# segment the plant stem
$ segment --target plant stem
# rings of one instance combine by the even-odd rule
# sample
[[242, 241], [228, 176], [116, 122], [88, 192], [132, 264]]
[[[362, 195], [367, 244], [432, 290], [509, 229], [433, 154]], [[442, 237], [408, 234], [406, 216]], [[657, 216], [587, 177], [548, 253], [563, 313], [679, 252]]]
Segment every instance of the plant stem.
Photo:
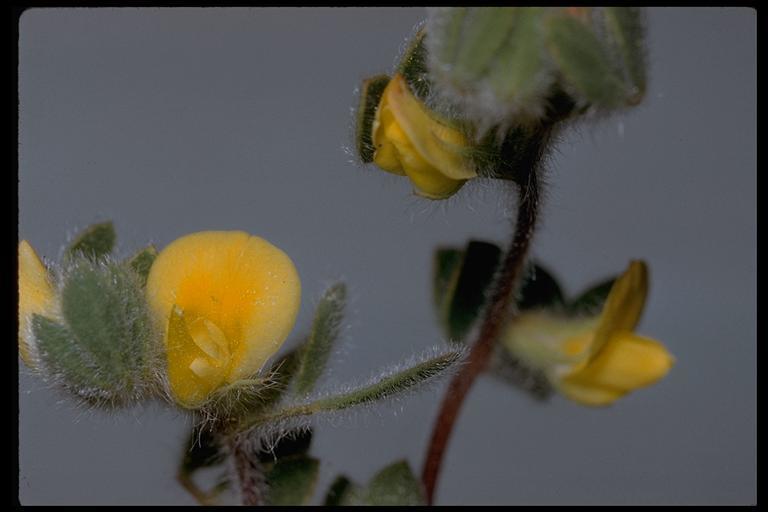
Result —
[[540, 144], [535, 144], [529, 157], [525, 179], [518, 181], [518, 199], [517, 215], [512, 240], [495, 279], [494, 290], [490, 298], [477, 339], [472, 346], [467, 363], [452, 380], [442, 403], [433, 431], [422, 474], [422, 480], [425, 490], [428, 504], [432, 504], [444, 454], [461, 407], [474, 381], [486, 367], [501, 329], [509, 318], [508, 310], [522, 272], [535, 227], [539, 202], [539, 191], [537, 169], [548, 136], [548, 132], [542, 139]]
[[253, 450], [250, 450], [245, 441], [245, 436], [235, 436], [230, 444], [240, 485], [242, 504], [246, 506], [258, 506], [265, 505], [265, 493], [266, 485], [263, 469]]

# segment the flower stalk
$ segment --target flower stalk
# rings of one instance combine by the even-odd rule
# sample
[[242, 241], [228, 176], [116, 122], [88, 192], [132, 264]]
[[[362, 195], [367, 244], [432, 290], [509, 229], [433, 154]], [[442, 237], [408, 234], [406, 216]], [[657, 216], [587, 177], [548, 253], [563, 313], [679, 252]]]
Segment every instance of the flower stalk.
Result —
[[511, 242], [499, 268], [492, 293], [477, 337], [471, 348], [467, 362], [450, 383], [440, 408], [428, 449], [422, 474], [422, 479], [428, 504], [432, 505], [444, 455], [454, 426], [464, 401], [476, 379], [486, 368], [498, 337], [509, 316], [510, 304], [522, 274], [535, 229], [540, 198], [538, 168], [551, 136], [551, 128], [543, 128], [537, 143], [531, 145], [531, 149], [524, 159], [525, 166], [516, 169], [518, 199], [517, 214]]

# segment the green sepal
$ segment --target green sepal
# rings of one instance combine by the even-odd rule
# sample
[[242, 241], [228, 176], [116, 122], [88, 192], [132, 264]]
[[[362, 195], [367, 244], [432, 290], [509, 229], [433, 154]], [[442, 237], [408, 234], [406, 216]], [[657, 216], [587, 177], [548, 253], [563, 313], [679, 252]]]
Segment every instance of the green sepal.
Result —
[[538, 309], [559, 309], [563, 307], [565, 303], [561, 288], [557, 280], [546, 268], [533, 261], [529, 266], [518, 295], [517, 305], [519, 310]]
[[301, 456], [284, 459], [278, 459], [266, 473], [266, 479], [268, 487], [267, 500], [269, 505], [279, 506], [292, 505], [307, 505], [312, 498], [317, 482], [319, 470], [319, 460], [311, 457]]
[[97, 224], [93, 224], [78, 235], [65, 251], [65, 258], [73, 258], [79, 253], [89, 258], [94, 259], [109, 255], [113, 249], [116, 239], [116, 233], [112, 221], [107, 221]]
[[422, 28], [416, 34], [403, 55], [396, 71], [401, 74], [410, 87], [411, 91], [419, 98], [423, 100], [429, 96], [431, 85], [429, 78], [426, 60], [427, 56], [427, 51], [425, 43], [426, 34], [426, 30]]
[[152, 244], [137, 252], [128, 259], [128, 264], [140, 278], [142, 286], [145, 286], [152, 265], [158, 253], [157, 249]]
[[343, 476], [337, 477], [326, 496], [326, 505], [355, 506], [417, 506], [426, 505], [425, 495], [421, 483], [414, 475], [407, 461], [401, 460], [386, 467], [373, 476], [366, 486], [356, 485]]
[[337, 283], [329, 288], [322, 296], [316, 308], [310, 336], [301, 349], [299, 368], [294, 379], [295, 392], [299, 394], [306, 394], [312, 391], [325, 369], [328, 360], [339, 334], [344, 315], [344, 310], [346, 302], [346, 287], [344, 283]]
[[470, 241], [463, 252], [452, 249], [440, 249], [436, 252], [433, 278], [434, 286], [434, 298], [440, 322], [449, 340], [456, 342], [463, 342], [486, 302], [488, 288], [492, 283], [501, 255], [501, 249], [494, 244], [480, 241]]
[[387, 75], [378, 75], [363, 81], [360, 92], [360, 99], [356, 115], [356, 131], [355, 135], [357, 152], [362, 163], [369, 163], [373, 161], [375, 150], [372, 139], [373, 135], [373, 125], [378, 107], [380, 101], [384, 90], [390, 79]]
[[568, 303], [566, 311], [569, 315], [578, 316], [588, 316], [598, 314], [602, 308], [613, 285], [618, 276], [614, 276], [599, 283], [591, 287]]
[[103, 391], [117, 397], [122, 396], [127, 399], [134, 395], [145, 384], [148, 377], [148, 364], [152, 363], [152, 336], [144, 294], [136, 274], [122, 265], [114, 263], [99, 264], [80, 255], [67, 269], [61, 290], [61, 304], [63, 321], [72, 335], [73, 349], [88, 354], [99, 374], [107, 376]]
[[545, 23], [547, 39], [551, 55], [564, 78], [567, 86], [574, 91], [577, 98], [592, 105], [603, 108], [614, 108], [622, 105], [627, 94], [627, 87], [604, 46], [587, 24], [572, 16], [561, 12], [550, 17]]

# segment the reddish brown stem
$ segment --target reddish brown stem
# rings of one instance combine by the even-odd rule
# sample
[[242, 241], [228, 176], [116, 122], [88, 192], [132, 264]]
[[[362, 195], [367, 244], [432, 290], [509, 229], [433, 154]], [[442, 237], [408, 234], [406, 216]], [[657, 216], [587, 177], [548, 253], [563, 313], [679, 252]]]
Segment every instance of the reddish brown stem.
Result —
[[240, 484], [242, 505], [251, 506], [258, 506], [265, 505], [265, 478], [263, 470], [255, 452], [248, 445], [244, 438], [240, 436], [235, 436], [231, 443], [231, 448], [236, 471]]
[[535, 226], [539, 200], [536, 166], [533, 165], [527, 177], [527, 183], [520, 187], [517, 214], [512, 240], [495, 279], [494, 291], [490, 298], [477, 339], [472, 346], [467, 363], [452, 380], [442, 403], [430, 442], [422, 475], [422, 480], [425, 490], [428, 504], [432, 504], [444, 454], [454, 426], [464, 400], [476, 378], [485, 369], [501, 329], [508, 319], [508, 310], [518, 282], [522, 272]]

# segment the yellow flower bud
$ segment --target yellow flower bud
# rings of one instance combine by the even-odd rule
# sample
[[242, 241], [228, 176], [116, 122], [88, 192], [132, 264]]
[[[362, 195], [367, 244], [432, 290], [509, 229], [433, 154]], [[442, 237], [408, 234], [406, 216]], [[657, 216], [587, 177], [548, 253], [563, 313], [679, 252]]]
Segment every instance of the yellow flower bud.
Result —
[[411, 92], [403, 76], [397, 73], [387, 84], [378, 106], [372, 128], [372, 139], [375, 150], [373, 158], [374, 163], [382, 169], [395, 174], [408, 176], [414, 185], [416, 193], [431, 199], [441, 199], [452, 195], [469, 179], [478, 175], [469, 164], [464, 154], [470, 143], [460, 131], [437, 120]]
[[280, 347], [292, 329], [299, 309], [301, 288], [298, 274], [292, 261], [284, 252], [261, 238], [237, 231], [228, 232], [210, 231], [191, 234], [176, 240], [159, 253], [150, 270], [146, 287], [148, 302], [156, 323], [165, 333], [165, 347], [171, 392], [178, 403], [187, 408], [199, 408], [219, 388], [254, 376]]
[[30, 367], [36, 367], [34, 354], [35, 348], [30, 323], [33, 314], [49, 316], [55, 316], [58, 308], [55, 293], [46, 268], [34, 250], [27, 241], [23, 240], [19, 244], [18, 249], [19, 321], [18, 344], [21, 357], [24, 363]]
[[675, 359], [660, 342], [634, 334], [645, 303], [648, 285], [646, 264], [634, 260], [613, 285], [600, 314], [594, 318], [567, 318], [544, 311], [532, 311], [523, 313], [507, 326], [502, 341], [508, 350], [527, 364], [544, 372], [554, 387], [567, 397], [584, 405], [595, 406], [608, 405], [635, 389], [651, 385], [666, 376]]

